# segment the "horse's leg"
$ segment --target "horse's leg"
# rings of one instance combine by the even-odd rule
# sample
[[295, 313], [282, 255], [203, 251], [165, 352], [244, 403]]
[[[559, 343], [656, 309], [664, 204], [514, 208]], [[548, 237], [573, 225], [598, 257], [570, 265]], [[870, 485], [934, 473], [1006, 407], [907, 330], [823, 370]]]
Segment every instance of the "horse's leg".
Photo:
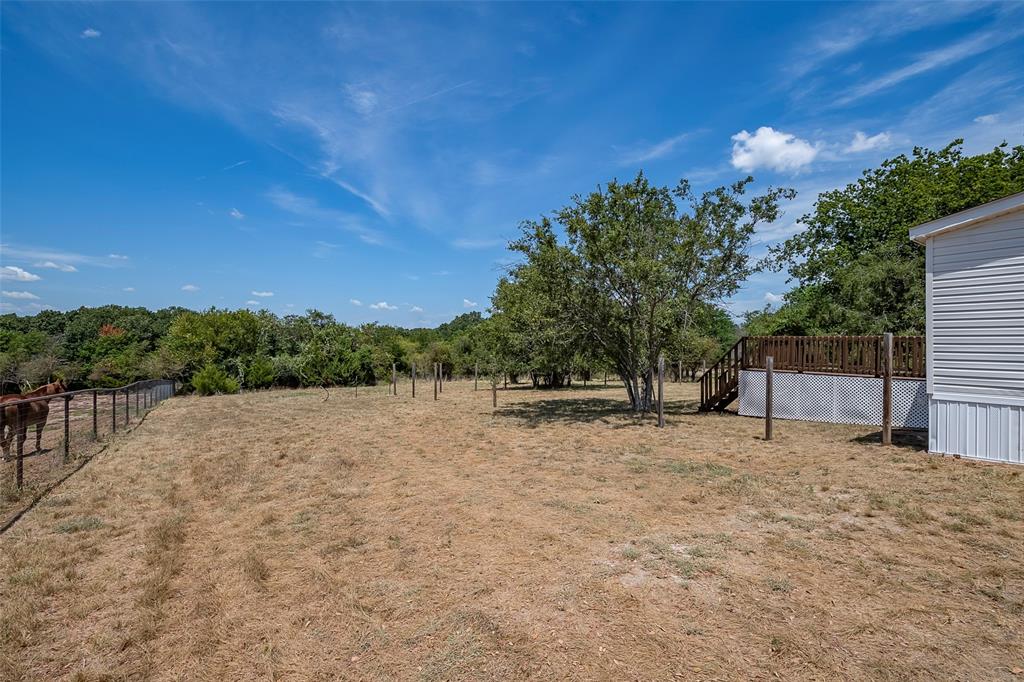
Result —
[[11, 441], [14, 434], [14, 429], [5, 423], [0, 425], [0, 444], [2, 444], [3, 459], [5, 462], [10, 460], [10, 451]]
[[41, 442], [43, 429], [45, 425], [45, 422], [40, 422], [36, 424], [36, 445], [35, 452], [37, 453], [41, 452]]

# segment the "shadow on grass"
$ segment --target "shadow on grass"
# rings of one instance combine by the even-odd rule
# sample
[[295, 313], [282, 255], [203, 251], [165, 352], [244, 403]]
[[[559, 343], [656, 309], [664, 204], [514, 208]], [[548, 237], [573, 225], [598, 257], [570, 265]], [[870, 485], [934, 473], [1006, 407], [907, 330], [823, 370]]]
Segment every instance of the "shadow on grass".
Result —
[[[926, 430], [910, 429], [893, 429], [892, 436], [892, 446], [907, 449], [920, 451], [927, 450], [927, 442], [928, 436]], [[862, 444], [881, 444], [881, 430], [853, 438], [851, 441]]]
[[[558, 423], [591, 423], [596, 422], [606, 424], [613, 428], [625, 428], [648, 422], [655, 422], [657, 418], [656, 413], [652, 412], [638, 416], [630, 410], [628, 402], [621, 397], [569, 397], [559, 398], [557, 389], [550, 392], [551, 398], [504, 406], [500, 405], [494, 414], [521, 420], [529, 426]], [[665, 401], [666, 420], [674, 416], [696, 413], [699, 402], [692, 400]]]

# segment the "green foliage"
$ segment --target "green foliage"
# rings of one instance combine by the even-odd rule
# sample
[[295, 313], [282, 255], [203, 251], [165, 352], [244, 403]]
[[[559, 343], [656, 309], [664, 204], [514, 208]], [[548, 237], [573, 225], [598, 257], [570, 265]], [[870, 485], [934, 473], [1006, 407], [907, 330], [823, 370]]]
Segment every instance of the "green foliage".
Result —
[[857, 182], [820, 195], [812, 212], [799, 220], [804, 229], [771, 252], [770, 263], [778, 269], [786, 268], [799, 283], [778, 311], [763, 311], [747, 318], [748, 330], [770, 330], [790, 334], [876, 334], [884, 332], [915, 334], [924, 333], [924, 250], [909, 240], [908, 231], [911, 227], [1024, 190], [1024, 146], [1008, 147], [1005, 143], [987, 153], [966, 157], [961, 150], [962, 140], [956, 140], [938, 152], [916, 147], [910, 156], [903, 155], [884, 161], [878, 168], [867, 170]]
[[[746, 202], [742, 199], [751, 178], [695, 196], [684, 180], [674, 190], [652, 186], [641, 172], [631, 183], [613, 182], [585, 197], [577, 197], [555, 215], [566, 236], [566, 243], [560, 243], [551, 220], [523, 223], [523, 237], [511, 246], [525, 257], [525, 262], [513, 268], [509, 280], [517, 286], [539, 295], [538, 310], [521, 310], [524, 306], [511, 306], [505, 311], [553, 323], [561, 339], [584, 339], [624, 380], [633, 410], [648, 410], [653, 398], [653, 372], [660, 354], [682, 335], [694, 330], [703, 311], [736, 291], [743, 280], [757, 268], [748, 255], [748, 245], [758, 223], [774, 221], [779, 215], [778, 202], [795, 196], [793, 190], [773, 189]], [[689, 210], [680, 211], [677, 201], [687, 205]], [[536, 301], [538, 296], [523, 296], [524, 300]]]
[[213, 363], [208, 363], [192, 376], [191, 383], [194, 390], [201, 395], [211, 395], [223, 393], [237, 393], [240, 389], [238, 380], [228, 376], [226, 372]]

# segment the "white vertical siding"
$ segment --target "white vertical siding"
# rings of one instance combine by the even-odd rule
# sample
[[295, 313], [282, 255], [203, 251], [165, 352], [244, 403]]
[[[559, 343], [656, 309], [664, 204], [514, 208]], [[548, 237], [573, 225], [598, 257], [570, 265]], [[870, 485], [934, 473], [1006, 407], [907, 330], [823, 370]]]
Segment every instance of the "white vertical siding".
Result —
[[1024, 212], [1018, 211], [927, 239], [927, 292], [929, 420], [929, 447], [930, 451], [1024, 464]]
[[933, 399], [929, 402], [929, 451], [1011, 463], [1024, 464], [1024, 406], [990, 404], [983, 401]]

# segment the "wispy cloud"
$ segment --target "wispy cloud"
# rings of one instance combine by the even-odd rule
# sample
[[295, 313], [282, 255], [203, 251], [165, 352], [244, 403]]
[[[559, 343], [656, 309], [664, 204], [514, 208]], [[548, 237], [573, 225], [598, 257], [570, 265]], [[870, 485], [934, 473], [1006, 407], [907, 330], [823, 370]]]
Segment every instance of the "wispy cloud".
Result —
[[39, 300], [39, 296], [27, 291], [14, 291], [2, 290], [0, 294], [5, 297], [21, 300]]
[[115, 253], [108, 254], [108, 258], [115, 260], [125, 261], [129, 260], [129, 256]]
[[457, 249], [464, 250], [480, 250], [498, 247], [504, 245], [505, 241], [500, 239], [486, 238], [460, 238], [452, 241], [452, 246]]
[[245, 218], [245, 214], [236, 208], [232, 208], [229, 212], [229, 215], [233, 218], [237, 220], [241, 220]]
[[3, 266], [0, 270], [0, 279], [24, 282], [38, 281], [42, 277], [16, 266]]
[[254, 300], [248, 300], [245, 302], [247, 306], [257, 306], [261, 305], [260, 301]]
[[123, 287], [122, 290], [124, 292], [129, 292], [127, 293], [135, 292], [135, 288], [133, 287]]
[[82, 39], [95, 39], [101, 37], [102, 32], [94, 28], [89, 27], [85, 29], [79, 34]]
[[642, 145], [635, 148], [622, 151], [620, 155], [620, 162], [628, 165], [642, 163], [662, 158], [672, 153], [682, 143], [692, 137], [693, 133], [686, 132], [662, 140], [653, 144]]
[[845, 152], [852, 153], [859, 153], [879, 149], [883, 149], [889, 146], [891, 139], [889, 132], [884, 132], [871, 136], [866, 135], [863, 131], [855, 131], [854, 138], [846, 148]]
[[316, 199], [298, 195], [286, 189], [279, 187], [275, 187], [267, 192], [267, 198], [280, 209], [298, 216], [330, 225], [355, 234], [363, 241], [370, 244], [381, 244], [384, 240], [377, 231], [366, 228], [361, 218], [355, 215], [336, 209], [322, 207]]
[[358, 299], [352, 298], [353, 299], [349, 299], [350, 304], [354, 305], [355, 306], [360, 307], [363, 305], [362, 301]]
[[249, 160], [242, 160], [224, 167], [220, 170], [223, 172], [246, 165], [252, 162]]
[[865, 82], [851, 88], [843, 95], [834, 100], [834, 106], [843, 106], [895, 86], [909, 79], [936, 69], [951, 65], [973, 56], [989, 51], [1000, 45], [1024, 34], [1024, 29], [1003, 27], [997, 30], [979, 31], [957, 42], [938, 49], [926, 52], [907, 65]]
[[415, 305], [410, 308], [410, 312], [415, 313], [420, 313], [424, 312], [423, 308]]
[[77, 272], [77, 268], [72, 265], [64, 263], [58, 263], [51, 261], [44, 261], [40, 262], [36, 262], [34, 265], [38, 267], [58, 270], [64, 272]]
[[319, 240], [315, 242], [312, 256], [322, 259], [327, 258], [339, 247], [339, 245], [324, 241]]
[[463, 307], [466, 308], [474, 308], [477, 306], [477, 302], [464, 298], [463, 301]]
[[959, 21], [969, 15], [991, 10], [995, 4], [987, 2], [961, 2], [953, 0], [938, 2], [933, 1], [867, 4], [860, 4], [844, 12], [830, 13], [830, 18], [821, 24], [805, 32], [811, 39], [799, 42], [787, 66], [791, 78], [795, 80], [820, 68], [834, 59], [853, 53], [873, 42], [890, 41], [898, 37]]
[[990, 125], [998, 122], [999, 118], [998, 114], [985, 114], [974, 118], [974, 122], [985, 125]]
[[186, 284], [181, 286], [181, 290], [187, 292], [197, 292], [201, 289], [199, 286], [192, 284]]
[[260, 291], [252, 290], [251, 295], [258, 297], [270, 297], [274, 296], [274, 292], [270, 291]]
[[0, 248], [6, 260], [30, 264], [50, 262], [62, 265], [56, 269], [61, 269], [69, 264], [93, 266], [110, 268], [127, 266], [128, 257], [115, 254], [107, 256], [93, 256], [67, 251], [62, 251], [46, 247], [22, 246], [7, 244], [0, 244]]
[[381, 302], [374, 303], [369, 306], [371, 309], [380, 310], [386, 310], [390, 311], [397, 310], [397, 306], [388, 304], [386, 301], [379, 301]]

